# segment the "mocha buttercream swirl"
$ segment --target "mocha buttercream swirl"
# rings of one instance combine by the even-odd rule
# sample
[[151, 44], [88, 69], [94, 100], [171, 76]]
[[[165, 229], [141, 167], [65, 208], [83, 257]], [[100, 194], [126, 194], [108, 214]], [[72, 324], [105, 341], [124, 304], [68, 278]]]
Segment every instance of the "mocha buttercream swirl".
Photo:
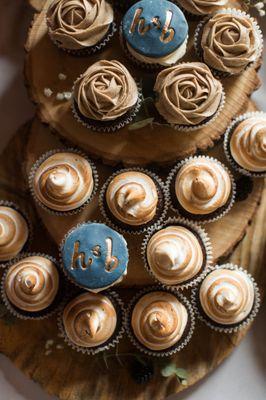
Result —
[[52, 304], [57, 294], [59, 285], [59, 276], [55, 264], [50, 260], [41, 256], [29, 256], [17, 262], [9, 268], [5, 281], [5, 288], [6, 296], [13, 305], [22, 310], [30, 312], [36, 312], [44, 310]]
[[135, 335], [139, 342], [147, 348], [155, 351], [159, 351], [170, 348], [177, 343], [182, 337], [188, 322], [188, 313], [185, 307], [173, 294], [165, 292], [155, 291], [144, 295], [136, 304], [133, 311], [131, 319], [131, 324]]
[[150, 222], [156, 214], [158, 202], [158, 195], [156, 185], [153, 180], [149, 176], [142, 172], [134, 171], [129, 171], [120, 173], [112, 179], [108, 186], [106, 193], [106, 201], [109, 209], [115, 218], [126, 224], [138, 226]]
[[100, 121], [111, 121], [117, 119], [125, 114], [136, 105], [138, 98], [138, 89], [136, 83], [124, 65], [117, 61], [112, 61], [102, 60], [90, 66], [82, 76], [76, 81], [74, 88], [74, 99], [80, 113], [87, 118]]
[[87, 292], [75, 298], [69, 303], [68, 303], [63, 312], [63, 323], [66, 334], [70, 341], [79, 346], [90, 348], [98, 346], [108, 341], [115, 331], [117, 323], [117, 318], [116, 311], [111, 301], [106, 296], [99, 294], [91, 293]]
[[65, 152], [60, 152], [54, 154], [49, 157], [39, 166], [34, 175], [33, 188], [35, 195], [40, 202], [50, 209], [63, 212], [73, 210], [84, 204], [90, 197], [92, 193], [94, 185], [93, 173], [89, 162], [83, 157], [75, 153]]
[[227, 4], [228, 0], [178, 0], [178, 2], [185, 11], [186, 9], [189, 13], [197, 15], [204, 15], [211, 14], [218, 9], [223, 7]]
[[104, 0], [54, 0], [47, 11], [47, 22], [49, 29], [49, 33], [52, 39], [58, 43], [60, 47], [70, 50], [78, 50], [96, 45], [106, 35], [114, 18], [113, 10], [110, 4]]
[[152, 236], [148, 243], [146, 252], [147, 256], [148, 264], [156, 278], [161, 282], [168, 285], [180, 284], [189, 280], [199, 273], [203, 265], [203, 251], [198, 239], [194, 233], [186, 227], [180, 226], [170, 226], [157, 232]]
[[232, 156], [237, 163], [239, 165], [246, 170], [254, 172], [264, 172], [266, 169], [266, 114], [260, 114], [246, 119], [237, 125], [232, 134], [230, 141], [230, 149]]
[[183, 63], [174, 67], [166, 69], [158, 74], [154, 89], [157, 93], [158, 97], [156, 102], [156, 106], [159, 112], [165, 119], [169, 123], [183, 125], [194, 126], [200, 124], [214, 116], [222, 102], [223, 90], [221, 82], [214, 78], [210, 70], [205, 64], [195, 62], [193, 63]]
[[218, 269], [209, 274], [204, 280], [200, 288], [200, 302], [203, 309], [209, 318], [219, 324], [226, 325], [232, 325], [242, 322], [250, 313], [253, 307], [254, 301], [254, 287], [252, 282], [248, 275], [242, 271], [238, 270]]
[[201, 41], [201, 45], [203, 52], [203, 59], [209, 66], [219, 71], [231, 74], [237, 74], [243, 71], [249, 64], [257, 59], [261, 50], [261, 40], [258, 33], [254, 27], [254, 23], [251, 17], [238, 15], [234, 13], [216, 13], [205, 25], [202, 34]]
[[177, 199], [181, 206], [187, 211], [193, 214], [209, 214], [224, 206], [229, 199], [232, 189], [231, 179], [226, 169], [218, 162], [212, 159], [202, 157], [197, 157], [188, 161], [179, 169], [175, 182], [175, 191]]
[[7, 261], [18, 255], [25, 245], [28, 239], [29, 235], [29, 230], [28, 225], [24, 217], [17, 211], [10, 207], [0, 206], [0, 261]]

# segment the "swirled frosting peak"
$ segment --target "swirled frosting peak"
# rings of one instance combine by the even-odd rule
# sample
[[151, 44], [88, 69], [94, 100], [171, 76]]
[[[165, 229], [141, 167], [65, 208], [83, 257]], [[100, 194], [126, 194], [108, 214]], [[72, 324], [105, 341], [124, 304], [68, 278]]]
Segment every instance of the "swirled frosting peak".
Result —
[[114, 18], [113, 10], [110, 4], [104, 0], [54, 0], [51, 4], [47, 12], [47, 23], [49, 28], [49, 32], [53, 40], [57, 42], [63, 48], [71, 50], [79, 50], [84, 48], [91, 47], [100, 42], [102, 38], [106, 35]]
[[254, 287], [252, 281], [246, 273], [240, 270], [233, 270], [222, 268], [211, 272], [204, 280], [200, 289], [200, 302], [203, 309], [209, 318], [217, 323], [224, 325], [232, 325], [242, 322], [250, 313], [253, 307], [254, 301]]
[[249, 171], [256, 172], [264, 172], [266, 169], [266, 114], [259, 113], [246, 119], [237, 125], [232, 134], [230, 141], [230, 150], [233, 158], [241, 167]]
[[152, 220], [156, 213], [158, 201], [158, 195], [156, 185], [153, 180], [149, 176], [142, 172], [134, 171], [127, 171], [119, 174], [113, 178], [108, 187], [106, 193], [106, 199], [108, 207], [112, 214], [121, 222], [131, 225], [142, 225]]
[[228, 0], [178, 0], [178, 2], [181, 6], [181, 7], [189, 12], [189, 13], [197, 15], [204, 15], [211, 14], [218, 9], [223, 7], [227, 4]]
[[65, 152], [59, 152], [49, 157], [40, 165], [35, 174], [33, 185], [34, 192], [38, 200], [47, 207], [53, 210], [62, 211], [67, 211], [75, 209], [79, 207], [86, 202], [91, 195], [93, 190], [94, 184], [92, 168], [87, 160], [83, 157], [75, 153]]
[[132, 328], [136, 337], [140, 343], [149, 349], [156, 351], [160, 351], [171, 347], [177, 343], [182, 337], [188, 322], [188, 313], [185, 307], [172, 293], [156, 291], [144, 295], [144, 296], [139, 299], [134, 308], [131, 319]]
[[193, 214], [208, 214], [213, 212], [226, 204], [229, 199], [232, 189], [232, 185], [230, 177], [226, 169], [218, 162], [216, 160], [202, 157], [197, 157], [188, 161], [179, 169], [175, 182], [175, 192], [178, 201], [185, 210]]

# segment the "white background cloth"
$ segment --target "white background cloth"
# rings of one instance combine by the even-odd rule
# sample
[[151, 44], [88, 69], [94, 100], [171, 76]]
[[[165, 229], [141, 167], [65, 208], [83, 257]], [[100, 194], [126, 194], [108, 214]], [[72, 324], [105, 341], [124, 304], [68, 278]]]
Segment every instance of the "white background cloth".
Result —
[[[24, 54], [23, 47], [28, 26], [31, 19], [31, 10], [25, 6], [25, 0], [0, 0], [0, 119], [1, 123], [0, 140], [0, 151], [4, 147], [10, 138], [21, 124], [33, 116], [34, 109], [27, 97], [23, 79], [23, 62]], [[172, 396], [168, 399], [191, 400], [266, 400], [266, 348], [265, 344], [266, 326], [266, 309], [264, 305], [252, 329], [239, 347], [233, 353], [216, 371], [192, 388], [177, 396]], [[54, 400], [55, 398], [48, 395], [36, 384], [29, 380], [18, 370], [12, 364], [6, 357], [0, 355], [0, 400]], [[266, 111], [265, 99], [266, 95], [266, 84], [253, 96], [262, 110]], [[266, 69], [262, 69], [261, 74], [262, 79], [266, 83]], [[266, 17], [261, 22], [265, 27], [266, 33]]]

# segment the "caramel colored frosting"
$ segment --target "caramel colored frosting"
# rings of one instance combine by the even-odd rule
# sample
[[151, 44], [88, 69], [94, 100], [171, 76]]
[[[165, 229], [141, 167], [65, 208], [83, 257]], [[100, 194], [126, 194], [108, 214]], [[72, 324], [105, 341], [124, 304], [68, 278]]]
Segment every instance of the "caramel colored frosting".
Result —
[[246, 170], [254, 172], [262, 172], [266, 171], [266, 114], [259, 114], [246, 119], [237, 125], [231, 137], [230, 144], [230, 149], [232, 156], [237, 163], [239, 165]]
[[231, 74], [237, 74], [243, 71], [249, 64], [257, 59], [261, 48], [261, 41], [259, 36], [254, 27], [254, 24], [251, 18], [247, 16], [241, 16], [230, 13], [217, 13], [205, 24], [202, 35], [201, 41], [201, 45], [203, 52], [204, 61], [211, 67], [219, 71]]
[[124, 65], [117, 61], [112, 61], [102, 60], [90, 66], [82, 76], [78, 80], [75, 84], [74, 91], [74, 98], [77, 105], [78, 109], [83, 116], [90, 119], [101, 121], [111, 121], [117, 119], [125, 114], [136, 105], [138, 98], [138, 89], [136, 83]]
[[18, 261], [9, 268], [5, 281], [5, 287], [6, 295], [10, 302], [16, 307], [22, 310], [30, 312], [36, 312], [44, 310], [52, 304], [57, 294], [59, 286], [59, 276], [55, 264], [50, 260], [41, 256], [30, 256]]
[[70, 341], [79, 346], [90, 348], [98, 346], [108, 341], [115, 331], [117, 323], [117, 317], [115, 308], [109, 298], [101, 294], [87, 292], [75, 298], [69, 303], [68, 303], [63, 312], [63, 323], [66, 334]]
[[182, 8], [192, 14], [199, 15], [204, 15], [211, 14], [218, 9], [223, 7], [227, 4], [228, 0], [177, 0], [177, 1]]
[[171, 68], [165, 69], [158, 74], [154, 89], [157, 93], [158, 97], [156, 102], [156, 106], [159, 112], [165, 119], [169, 123], [181, 125], [195, 126], [202, 123], [213, 116], [217, 111], [222, 101], [223, 91], [221, 82], [214, 78], [210, 70], [205, 64], [197, 62], [191, 63], [183, 63]]
[[113, 10], [110, 4], [104, 0], [54, 0], [47, 11], [47, 22], [52, 39], [58, 43], [62, 47], [69, 50], [78, 50], [96, 45], [107, 33], [114, 18]]
[[29, 236], [29, 231], [27, 223], [23, 216], [17, 211], [10, 207], [0, 206], [0, 261], [7, 261], [18, 255], [23, 248], [27, 241]]
[[192, 231], [185, 227], [181, 226], [170, 226], [159, 231], [152, 236], [148, 243], [147, 250], [147, 258], [149, 266], [157, 279], [164, 284], [171, 285], [179, 284], [189, 280], [199, 273], [203, 265], [203, 251], [198, 239]]
[[232, 185], [230, 177], [227, 171], [220, 163], [215, 160], [202, 157], [197, 157], [186, 162], [180, 169], [176, 177], [175, 184], [175, 192], [178, 201], [185, 210], [193, 214], [209, 214], [213, 212], [226, 204], [230, 196], [232, 188]]
[[119, 174], [113, 178], [108, 187], [106, 193], [106, 201], [109, 209], [116, 219], [126, 224], [136, 226], [145, 224], [152, 220], [156, 213], [158, 202], [158, 195], [156, 186], [153, 180], [149, 176], [144, 173], [136, 171], [127, 171]]
[[54, 210], [63, 212], [73, 210], [83, 205], [90, 197], [92, 193], [94, 185], [93, 174], [92, 169], [88, 161], [83, 157], [75, 153], [67, 152], [60, 152], [52, 155], [41, 164], [35, 173], [33, 185], [34, 192], [38, 200], [47, 207]]
[[136, 337], [140, 343], [149, 349], [156, 351], [161, 351], [169, 348], [176, 344], [182, 337], [188, 322], [188, 313], [184, 305], [171, 293], [160, 291], [155, 291], [147, 294], [139, 299], [134, 308], [131, 319], [132, 328]]
[[202, 283], [200, 290], [200, 302], [203, 309], [209, 318], [217, 323], [224, 325], [232, 325], [242, 322], [250, 313], [253, 307], [254, 301], [254, 287], [252, 282], [248, 275], [242, 271], [238, 270], [218, 269], [209, 274]]

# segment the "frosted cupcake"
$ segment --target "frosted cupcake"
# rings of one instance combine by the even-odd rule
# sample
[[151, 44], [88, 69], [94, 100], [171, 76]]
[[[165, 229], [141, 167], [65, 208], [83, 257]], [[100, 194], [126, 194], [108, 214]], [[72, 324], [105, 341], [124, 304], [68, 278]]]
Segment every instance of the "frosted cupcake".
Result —
[[82, 55], [90, 54], [100, 50], [105, 46], [113, 35], [115, 30], [114, 17], [114, 13], [111, 4], [105, 0], [54, 0], [50, 5], [47, 11], [47, 22], [49, 35], [52, 40], [59, 48], [64, 50], [73, 54]]
[[181, 6], [183, 10], [189, 14], [190, 14], [199, 18], [204, 16], [213, 14], [216, 11], [222, 8], [227, 5], [228, 1], [229, 0], [176, 0], [177, 3]]

